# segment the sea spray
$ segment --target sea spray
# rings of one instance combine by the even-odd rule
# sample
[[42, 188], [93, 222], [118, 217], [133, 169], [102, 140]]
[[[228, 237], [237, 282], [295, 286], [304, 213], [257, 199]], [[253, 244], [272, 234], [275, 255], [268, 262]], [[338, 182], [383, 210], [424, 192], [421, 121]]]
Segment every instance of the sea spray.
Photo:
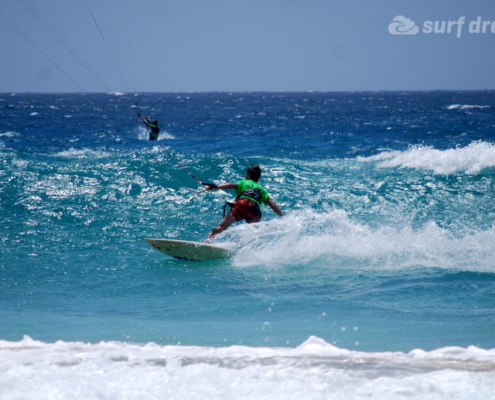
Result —
[[317, 213], [311, 210], [306, 210], [290, 213], [282, 219], [275, 219], [255, 225], [243, 225], [232, 228], [219, 236], [216, 243], [238, 250], [233, 262], [238, 266], [261, 265], [276, 267], [295, 265], [306, 265], [311, 262], [329, 268], [341, 267], [363, 269], [404, 269], [421, 266], [426, 267], [455, 269], [469, 271], [495, 272], [495, 249], [491, 244], [495, 232], [495, 228], [477, 231], [453, 232], [439, 226], [431, 221], [418, 228], [400, 225], [382, 226], [375, 228], [358, 222], [344, 211], [337, 209], [328, 213]]

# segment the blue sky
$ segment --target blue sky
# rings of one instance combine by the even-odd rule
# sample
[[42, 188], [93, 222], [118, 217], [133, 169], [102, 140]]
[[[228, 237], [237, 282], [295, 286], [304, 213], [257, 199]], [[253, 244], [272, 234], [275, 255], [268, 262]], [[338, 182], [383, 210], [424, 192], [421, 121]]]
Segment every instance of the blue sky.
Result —
[[[495, 3], [491, 0], [200, 0], [64, 0], [4, 0], [0, 12], [0, 92], [120, 92], [281, 91], [439, 90], [466, 90], [495, 89]], [[399, 15], [404, 17], [394, 22], [410, 20], [413, 34], [391, 34], [389, 27]], [[56, 66], [42, 54], [40, 50], [54, 62]]]

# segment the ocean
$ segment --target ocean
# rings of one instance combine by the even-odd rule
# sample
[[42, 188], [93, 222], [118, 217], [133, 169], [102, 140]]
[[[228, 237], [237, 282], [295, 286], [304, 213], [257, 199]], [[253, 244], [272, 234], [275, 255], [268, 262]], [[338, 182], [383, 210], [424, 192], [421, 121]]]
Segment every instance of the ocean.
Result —
[[[495, 399], [495, 91], [436, 91], [424, 92], [278, 93], [0, 94], [0, 399]], [[231, 191], [192, 193], [203, 188], [192, 175], [211, 183], [233, 182], [244, 178], [246, 167], [258, 163], [264, 171], [260, 181], [285, 214], [282, 219], [266, 206], [260, 224], [236, 223], [211, 242], [237, 251], [234, 257], [202, 263], [169, 258], [144, 242], [145, 237], [202, 241], [221, 220], [224, 204], [235, 197]], [[159, 120], [161, 135], [158, 141], [149, 141], [146, 128], [137, 116], [139, 112]]]

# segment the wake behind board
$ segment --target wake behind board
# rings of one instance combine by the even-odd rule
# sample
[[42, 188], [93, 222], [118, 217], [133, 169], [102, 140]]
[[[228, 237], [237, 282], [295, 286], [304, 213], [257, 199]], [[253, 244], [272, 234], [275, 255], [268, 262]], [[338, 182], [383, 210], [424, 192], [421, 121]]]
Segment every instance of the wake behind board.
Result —
[[167, 239], [161, 239], [145, 238], [144, 240], [159, 251], [167, 255], [181, 260], [202, 261], [212, 260], [230, 257], [234, 255], [235, 251], [225, 248], [204, 243], [188, 241]]

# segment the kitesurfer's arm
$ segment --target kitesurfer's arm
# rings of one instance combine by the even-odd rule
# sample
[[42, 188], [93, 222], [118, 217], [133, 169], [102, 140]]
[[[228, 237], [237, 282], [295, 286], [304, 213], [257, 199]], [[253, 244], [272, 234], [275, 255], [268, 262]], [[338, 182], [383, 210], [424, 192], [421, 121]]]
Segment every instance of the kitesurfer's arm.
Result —
[[151, 124], [147, 117], [148, 116], [144, 116], [139, 114], [139, 115], [143, 120], [144, 124], [149, 127], [150, 123]]
[[270, 198], [267, 201], [267, 203], [273, 211], [279, 215], [279, 216], [283, 217], [284, 214], [282, 212], [278, 205]]
[[207, 191], [216, 190], [221, 189], [219, 190], [228, 189], [237, 189], [237, 186], [239, 186], [235, 183], [225, 183], [223, 184], [214, 186], [212, 185], [207, 185], [206, 188]]

